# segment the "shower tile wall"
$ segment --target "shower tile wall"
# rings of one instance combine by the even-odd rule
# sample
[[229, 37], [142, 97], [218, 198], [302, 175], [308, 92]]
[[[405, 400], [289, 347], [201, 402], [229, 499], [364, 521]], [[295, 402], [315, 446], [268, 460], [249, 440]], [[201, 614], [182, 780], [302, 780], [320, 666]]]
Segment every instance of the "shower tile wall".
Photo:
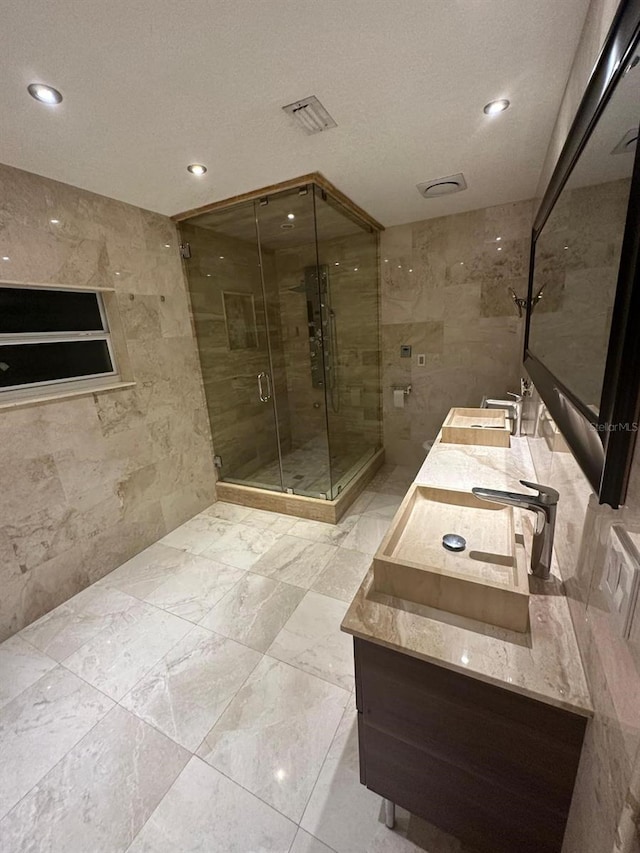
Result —
[[[334, 311], [338, 343], [338, 412], [334, 411], [329, 392], [327, 409], [334, 481], [362, 456], [363, 451], [380, 447], [379, 340], [376, 271], [377, 256], [370, 233], [353, 233], [344, 238], [318, 242], [319, 263], [327, 265], [330, 282], [330, 303]], [[308, 436], [326, 432], [324, 393], [323, 388], [314, 388], [311, 381], [306, 302], [304, 293], [290, 292], [304, 281], [304, 268], [316, 264], [316, 245], [305, 245], [276, 251], [275, 259], [282, 315], [283, 342], [289, 398], [296, 401], [290, 412], [292, 447], [300, 446]]]
[[[214, 435], [215, 451], [223, 454], [224, 472], [234, 478], [250, 478], [260, 469], [277, 460], [277, 442], [271, 405], [260, 402], [257, 390], [257, 373], [270, 370], [267, 353], [262, 289], [256, 244], [223, 235], [212, 230], [185, 223], [181, 227], [182, 238], [190, 243], [192, 258], [187, 261], [192, 309], [201, 359], [203, 378]], [[285, 451], [292, 445], [284, 355], [281, 335], [279, 298], [273, 277], [274, 261], [272, 253], [263, 250], [262, 261], [264, 265], [274, 373], [274, 387], [277, 395], [280, 437]], [[259, 347], [229, 351], [223, 307], [222, 291], [252, 293], [255, 300]]]
[[[519, 296], [526, 296], [528, 263], [533, 206], [530, 200], [388, 228], [381, 236], [382, 335], [384, 439], [387, 460], [396, 464], [418, 464], [425, 454], [423, 442], [433, 440], [451, 406], [478, 406], [484, 394], [501, 397], [518, 389], [523, 326], [507, 289], [511, 286]], [[393, 406], [393, 387], [412, 385], [412, 390], [402, 410]], [[400, 358], [401, 344], [412, 345], [412, 358]], [[426, 354], [426, 366], [418, 366], [417, 355]]]
[[0, 412], [0, 589], [0, 640], [69, 598], [213, 502], [215, 476], [201, 378], [175, 228], [168, 218], [7, 166], [0, 166], [0, 254], [9, 257], [0, 270], [3, 280], [115, 287], [133, 376], [138, 384], [133, 388]]

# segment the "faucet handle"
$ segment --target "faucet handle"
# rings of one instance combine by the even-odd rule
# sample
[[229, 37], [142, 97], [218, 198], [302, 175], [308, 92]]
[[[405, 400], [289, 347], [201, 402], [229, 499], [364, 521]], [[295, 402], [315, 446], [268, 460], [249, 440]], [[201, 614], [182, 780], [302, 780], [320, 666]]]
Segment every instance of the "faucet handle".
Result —
[[558, 503], [560, 497], [559, 492], [552, 487], [524, 480], [520, 480], [521, 485], [537, 491], [542, 502], [549, 505], [554, 505]]
[[510, 396], [514, 398], [514, 403], [518, 403], [522, 402], [523, 398], [524, 397], [520, 394], [513, 392], [507, 392], [507, 396]]

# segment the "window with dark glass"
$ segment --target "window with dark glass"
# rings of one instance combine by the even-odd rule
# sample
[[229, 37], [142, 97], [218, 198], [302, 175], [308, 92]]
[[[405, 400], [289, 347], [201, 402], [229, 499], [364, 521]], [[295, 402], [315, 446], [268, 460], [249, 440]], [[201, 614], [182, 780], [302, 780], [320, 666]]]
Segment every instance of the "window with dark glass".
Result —
[[102, 296], [98, 291], [7, 286], [0, 286], [0, 392], [71, 381], [112, 375], [116, 372]]

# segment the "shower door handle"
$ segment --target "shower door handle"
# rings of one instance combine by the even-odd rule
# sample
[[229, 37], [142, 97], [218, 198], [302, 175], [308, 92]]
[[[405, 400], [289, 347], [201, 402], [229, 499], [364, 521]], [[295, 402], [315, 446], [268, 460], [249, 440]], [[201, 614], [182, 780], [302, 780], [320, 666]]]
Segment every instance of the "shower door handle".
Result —
[[[269, 374], [263, 371], [257, 375], [259, 398], [261, 402], [268, 402], [271, 398], [271, 382]], [[266, 379], [267, 383], [268, 390], [266, 394], [264, 392], [262, 382], [263, 379]]]
[[264, 395], [262, 383], [262, 379], [267, 377], [265, 372], [260, 372], [257, 376], [259, 398], [261, 402], [268, 402], [268, 397]]

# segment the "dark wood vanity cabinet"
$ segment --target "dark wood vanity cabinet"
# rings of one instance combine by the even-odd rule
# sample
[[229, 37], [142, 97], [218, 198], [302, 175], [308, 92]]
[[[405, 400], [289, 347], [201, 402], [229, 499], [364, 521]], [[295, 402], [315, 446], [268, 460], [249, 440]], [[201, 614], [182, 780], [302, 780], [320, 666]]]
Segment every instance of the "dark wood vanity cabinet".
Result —
[[586, 724], [586, 718], [354, 637], [361, 782], [376, 793], [461, 839], [464, 843], [484, 853], [560, 853]]

